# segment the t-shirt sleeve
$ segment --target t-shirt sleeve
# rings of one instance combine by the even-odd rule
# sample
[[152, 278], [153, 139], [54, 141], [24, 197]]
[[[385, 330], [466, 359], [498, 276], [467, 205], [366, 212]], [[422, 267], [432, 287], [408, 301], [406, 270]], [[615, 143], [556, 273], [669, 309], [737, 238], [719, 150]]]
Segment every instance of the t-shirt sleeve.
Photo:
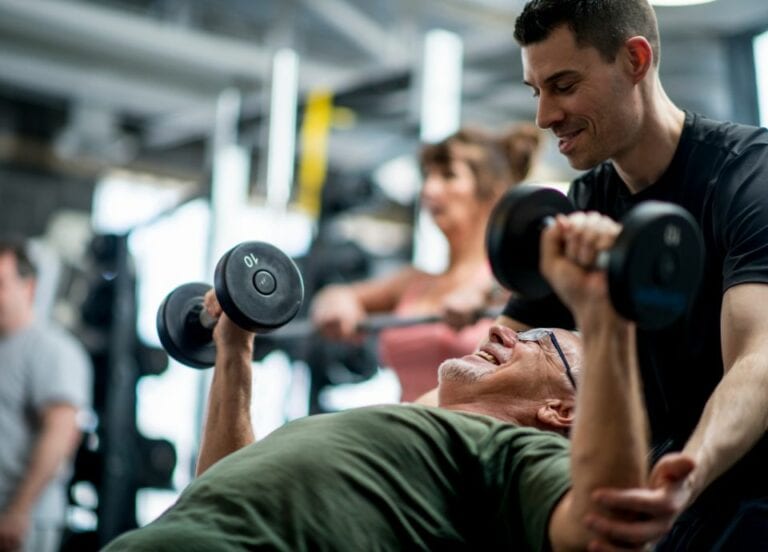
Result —
[[498, 489], [504, 494], [499, 501], [501, 508], [498, 514], [498, 526], [511, 533], [522, 533], [517, 540], [525, 542], [530, 550], [548, 550], [548, 525], [552, 512], [563, 496], [571, 486], [570, 473], [569, 447], [567, 439], [556, 434], [529, 428], [515, 428], [516, 436], [492, 456], [496, 461], [486, 462], [489, 488]]
[[55, 329], [50, 329], [41, 333], [37, 343], [33, 362], [31, 366], [30, 375], [32, 379], [31, 398], [33, 406], [38, 411], [51, 403], [65, 403], [81, 408], [88, 408], [91, 403], [92, 381], [92, 372], [90, 360], [82, 345], [68, 334]]
[[736, 160], [730, 163], [725, 169], [716, 192], [714, 232], [723, 252], [723, 291], [735, 285], [745, 283], [768, 283], [768, 190], [768, 146], [752, 146]]
[[531, 327], [552, 327], [568, 329], [575, 329], [575, 322], [571, 313], [553, 293], [543, 298], [534, 300], [515, 297], [511, 298], [501, 314]]

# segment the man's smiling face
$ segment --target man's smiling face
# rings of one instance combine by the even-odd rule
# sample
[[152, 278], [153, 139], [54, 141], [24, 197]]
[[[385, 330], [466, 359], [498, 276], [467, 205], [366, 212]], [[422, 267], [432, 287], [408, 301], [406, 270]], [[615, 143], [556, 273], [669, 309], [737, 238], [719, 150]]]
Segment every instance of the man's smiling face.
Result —
[[[447, 397], [453, 394], [459, 396], [468, 395], [475, 391], [479, 393], [491, 392], [507, 395], [509, 399], [533, 399], [550, 395], [553, 389], [570, 394], [575, 391], [568, 380], [563, 360], [549, 337], [542, 337], [536, 340], [519, 339], [518, 335], [525, 336], [525, 332], [520, 334], [505, 326], [495, 325], [489, 329], [489, 339], [473, 354], [443, 362], [439, 369], [441, 396]], [[579, 363], [579, 340], [571, 331], [553, 329], [555, 336], [565, 356], [569, 358], [568, 363], [576, 367]]]
[[639, 129], [639, 113], [634, 108], [633, 83], [626, 69], [625, 50], [620, 50], [615, 62], [607, 62], [594, 47], [578, 45], [570, 28], [564, 25], [554, 29], [546, 39], [522, 47], [522, 57], [525, 83], [530, 86], [537, 99], [537, 124], [543, 129], [551, 129], [557, 138], [560, 152], [567, 157], [572, 167], [581, 170], [589, 169], [604, 161], [618, 156], [633, 143], [633, 138]]

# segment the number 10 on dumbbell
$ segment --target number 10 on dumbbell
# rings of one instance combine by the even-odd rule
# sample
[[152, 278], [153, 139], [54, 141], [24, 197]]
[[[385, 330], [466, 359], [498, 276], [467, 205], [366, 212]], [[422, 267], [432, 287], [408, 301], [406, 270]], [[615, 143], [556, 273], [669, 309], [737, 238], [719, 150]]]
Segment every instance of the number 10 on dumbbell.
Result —
[[[245, 242], [234, 247], [222, 256], [214, 270], [214, 287], [217, 299], [226, 315], [235, 323], [244, 329], [259, 333], [266, 333], [281, 327], [295, 317], [303, 301], [304, 289], [300, 272], [294, 262], [278, 248], [263, 242]], [[209, 316], [203, 305], [204, 296], [212, 287], [203, 283], [187, 283], [173, 290], [160, 305], [157, 315], [157, 328], [162, 345], [173, 358], [191, 367], [206, 368], [215, 364], [216, 351], [212, 335], [217, 320]]]

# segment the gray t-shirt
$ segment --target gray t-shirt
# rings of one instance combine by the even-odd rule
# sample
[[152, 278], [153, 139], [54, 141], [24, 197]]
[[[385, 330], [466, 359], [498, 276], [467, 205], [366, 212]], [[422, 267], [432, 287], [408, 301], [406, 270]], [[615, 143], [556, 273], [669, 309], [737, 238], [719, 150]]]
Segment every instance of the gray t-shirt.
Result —
[[[66, 332], [53, 326], [35, 324], [30, 327], [0, 339], [0, 439], [0, 509], [4, 508], [24, 475], [40, 428], [40, 415], [48, 404], [67, 403], [82, 409], [90, 406], [92, 387], [92, 372], [89, 358], [82, 345]], [[34, 519], [60, 523], [63, 518], [66, 505], [66, 485], [71, 469], [62, 471], [43, 493], [33, 513]]]

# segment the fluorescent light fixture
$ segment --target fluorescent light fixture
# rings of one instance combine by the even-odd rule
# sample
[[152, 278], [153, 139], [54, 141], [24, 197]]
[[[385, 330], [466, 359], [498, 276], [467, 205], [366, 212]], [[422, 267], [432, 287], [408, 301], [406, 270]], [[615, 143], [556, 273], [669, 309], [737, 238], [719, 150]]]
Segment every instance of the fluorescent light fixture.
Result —
[[209, 262], [211, 270], [220, 256], [234, 244], [238, 242], [239, 216], [248, 197], [248, 189], [250, 170], [250, 159], [249, 152], [238, 144], [238, 127], [241, 109], [241, 93], [232, 87], [223, 91], [219, 96], [217, 104], [212, 167], [211, 210], [212, 221], [210, 241]]
[[222, 255], [235, 244], [248, 238], [243, 236], [240, 223], [248, 197], [248, 189], [250, 170], [250, 158], [249, 151], [245, 148], [236, 144], [229, 144], [218, 149], [215, 153], [213, 161], [211, 200], [212, 215], [211, 240], [212, 245], [210, 262], [211, 270]]
[[425, 35], [422, 80], [421, 103], [421, 140], [428, 142], [437, 142], [459, 129], [460, 121], [463, 44], [461, 39], [457, 34], [436, 28]]
[[293, 181], [296, 131], [296, 121], [298, 86], [298, 71], [299, 57], [292, 49], [281, 49], [276, 52], [273, 60], [272, 83], [270, 107], [270, 120], [267, 171], [267, 203], [278, 208], [285, 208], [289, 200]]
[[651, 4], [658, 6], [688, 6], [709, 3], [716, 1], [714, 0], [651, 0]]
[[101, 233], [125, 233], [150, 220], [161, 212], [174, 206], [184, 195], [185, 187], [179, 183], [171, 185], [161, 179], [156, 179], [151, 175], [132, 173], [125, 171], [112, 171], [98, 182], [94, 191], [91, 215], [92, 226], [95, 231]]
[[385, 194], [389, 198], [402, 205], [412, 204], [418, 197], [422, 178], [419, 166], [413, 155], [402, 155], [384, 163], [373, 172], [373, 180]]
[[[420, 137], [423, 142], [438, 142], [459, 129], [460, 121], [462, 82], [463, 42], [457, 34], [436, 28], [425, 35], [422, 75]], [[415, 267], [434, 273], [444, 270], [448, 263], [449, 254], [447, 241], [428, 214], [422, 209], [419, 214], [414, 236], [414, 247], [413, 260]]]

